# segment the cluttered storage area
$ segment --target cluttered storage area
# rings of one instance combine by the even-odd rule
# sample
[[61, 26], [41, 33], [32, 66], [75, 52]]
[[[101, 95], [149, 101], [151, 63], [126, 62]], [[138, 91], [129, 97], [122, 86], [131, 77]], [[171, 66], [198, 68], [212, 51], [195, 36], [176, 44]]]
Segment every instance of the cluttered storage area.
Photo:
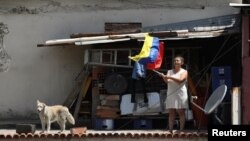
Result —
[[[69, 107], [74, 115], [78, 125], [86, 126], [90, 129], [101, 130], [141, 129], [168, 129], [168, 112], [165, 107], [166, 103], [166, 93], [168, 88], [166, 84], [157, 72], [164, 73], [173, 68], [173, 58], [177, 55], [181, 55], [185, 59], [183, 67], [188, 71], [187, 87], [189, 100], [193, 96], [198, 97], [194, 101], [197, 105], [204, 107], [209, 97], [216, 88], [223, 84], [227, 85], [227, 89], [226, 96], [215, 111], [215, 114], [222, 120], [216, 120], [214, 116], [208, 115], [193, 105], [189, 101], [189, 108], [185, 111], [186, 115], [186, 129], [198, 129], [207, 128], [208, 124], [231, 124], [231, 91], [233, 87], [241, 85], [241, 34], [233, 34], [224, 34], [215, 37], [201, 38], [163, 39], [160, 38], [160, 42], [164, 49], [160, 66], [156, 69], [146, 69], [146, 74], [145, 79], [135, 80], [132, 77], [135, 61], [129, 58], [140, 53], [144, 44], [144, 40], [132, 40], [98, 44], [94, 44], [90, 47], [86, 48], [84, 56], [84, 66], [78, 76], [76, 85], [64, 103], [64, 105]], [[177, 115], [174, 127], [178, 128], [179, 124]], [[145, 102], [144, 96], [149, 100]]]
[[[75, 86], [67, 97], [63, 104], [68, 107], [73, 114], [77, 125], [89, 127], [87, 129], [103, 130], [144, 129], [168, 129], [168, 112], [166, 109], [166, 103], [168, 86], [163, 80], [159, 73], [166, 74], [168, 70], [173, 69], [173, 60], [175, 56], [181, 56], [185, 59], [182, 66], [188, 73], [186, 86], [188, 94], [188, 107], [185, 111], [185, 129], [206, 129], [208, 124], [231, 124], [231, 107], [232, 103], [233, 89], [242, 85], [242, 39], [240, 29], [240, 20], [239, 15], [224, 16], [194, 21], [148, 27], [142, 27], [142, 23], [105, 23], [105, 33], [84, 33], [72, 34], [70, 39], [54, 40], [49, 40], [44, 44], [38, 45], [38, 47], [49, 46], [76, 46], [84, 48], [83, 61], [84, 61], [82, 70], [77, 75]], [[153, 62], [147, 63], [143, 79], [134, 79], [133, 75], [138, 59], [145, 58], [153, 54], [150, 59], [155, 58]], [[228, 88], [224, 89], [223, 96], [216, 89], [223, 85]], [[178, 115], [176, 118], [174, 128], [179, 128], [179, 124]], [[158, 46], [153, 44], [154, 39], [158, 39]], [[147, 37], [153, 38], [147, 45]], [[211, 94], [213, 98], [210, 99]]]

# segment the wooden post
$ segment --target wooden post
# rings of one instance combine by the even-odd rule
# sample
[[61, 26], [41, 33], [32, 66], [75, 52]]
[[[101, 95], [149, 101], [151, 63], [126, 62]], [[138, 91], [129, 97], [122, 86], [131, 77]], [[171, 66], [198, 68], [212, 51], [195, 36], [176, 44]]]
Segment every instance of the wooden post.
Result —
[[241, 91], [240, 87], [234, 87], [232, 93], [232, 110], [231, 108], [232, 112], [232, 124], [235, 125], [240, 125], [241, 123]]

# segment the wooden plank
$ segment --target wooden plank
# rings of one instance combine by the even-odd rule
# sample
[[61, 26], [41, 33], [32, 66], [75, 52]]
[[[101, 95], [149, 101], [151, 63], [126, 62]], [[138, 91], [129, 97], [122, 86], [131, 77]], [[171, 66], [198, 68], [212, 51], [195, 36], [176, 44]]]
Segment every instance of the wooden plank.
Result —
[[121, 31], [128, 32], [140, 32], [141, 30], [142, 24], [140, 23], [105, 23], [105, 32], [123, 32]]
[[121, 112], [119, 111], [112, 110], [102, 109], [97, 109], [96, 113], [100, 113], [101, 115], [101, 113], [108, 114], [108, 113], [113, 114], [119, 114]]
[[101, 100], [100, 102], [102, 106], [106, 106], [117, 107], [120, 105], [119, 101], [115, 100]]
[[232, 124], [235, 125], [240, 125], [241, 123], [241, 101], [240, 103], [241, 99], [241, 91], [240, 87], [234, 87], [232, 93], [232, 110], [231, 108], [232, 112]]
[[71, 107], [71, 106], [75, 100], [76, 100], [78, 95], [80, 91], [81, 86], [86, 83], [84, 82], [86, 81], [89, 74], [89, 72], [87, 71], [81, 72], [84, 73], [80, 75], [82, 75], [84, 75], [80, 78], [80, 76], [78, 77], [83, 81], [78, 82], [78, 79], [76, 83], [76, 84], [73, 89], [68, 96], [64, 102], [63, 105], [67, 107]]
[[120, 112], [120, 109], [117, 107], [101, 106], [97, 106], [97, 110], [99, 111], [103, 110], [115, 112], [118, 113], [116, 112]]
[[[78, 117], [78, 114], [81, 104], [83, 98], [83, 94], [81, 90], [78, 95], [78, 97], [75, 109], [74, 113], [74, 117], [76, 121]], [[85, 87], [87, 80], [88, 82], [90, 78], [91, 81], [91, 76], [89, 76], [89, 72], [87, 75], [86, 73], [86, 78], [83, 82], [81, 86], [82, 87], [80, 88]], [[88, 89], [88, 87], [85, 88]]]
[[86, 111], [80, 111], [79, 114], [90, 115], [91, 113], [92, 112]]
[[92, 77], [89, 76], [87, 79], [86, 83], [83, 85], [81, 93], [82, 93], [82, 95], [83, 99], [86, 95], [91, 83]]
[[120, 95], [105, 95], [101, 94], [100, 96], [100, 100], [115, 100], [119, 101], [120, 99]]
[[100, 36], [111, 35], [126, 34], [135, 33], [139, 33], [139, 31], [118, 31], [116, 32], [108, 32], [102, 33], [104, 32], [94, 33], [78, 33], [72, 34], [71, 33], [70, 38], [74, 38], [87, 37]]
[[114, 112], [107, 112], [109, 111], [105, 112], [101, 112], [97, 111], [96, 114], [97, 117], [104, 118], [116, 118], [120, 116], [116, 113]]

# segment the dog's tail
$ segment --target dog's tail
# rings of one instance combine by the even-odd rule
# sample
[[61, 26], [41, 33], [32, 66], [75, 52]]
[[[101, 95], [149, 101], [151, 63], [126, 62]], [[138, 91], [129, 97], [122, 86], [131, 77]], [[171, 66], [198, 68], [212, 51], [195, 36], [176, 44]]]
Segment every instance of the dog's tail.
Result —
[[68, 111], [67, 112], [67, 116], [66, 117], [69, 122], [73, 125], [75, 124], [75, 120], [71, 113]]

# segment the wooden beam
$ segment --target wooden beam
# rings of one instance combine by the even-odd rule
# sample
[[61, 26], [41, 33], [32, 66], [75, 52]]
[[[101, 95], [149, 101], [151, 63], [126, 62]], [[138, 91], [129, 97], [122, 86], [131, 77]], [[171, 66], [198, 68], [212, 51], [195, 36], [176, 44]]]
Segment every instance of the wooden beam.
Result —
[[235, 125], [240, 125], [241, 123], [241, 91], [240, 87], [234, 87], [232, 91], [232, 110], [231, 108], [232, 112], [232, 124]]
[[78, 118], [78, 116], [79, 112], [83, 97], [86, 95], [87, 91], [88, 87], [89, 88], [91, 80], [92, 80], [90, 74], [89, 76], [89, 72], [87, 72], [86, 77], [87, 77], [83, 82], [80, 89], [81, 89], [78, 95], [78, 97], [74, 113], [74, 117], [76, 121]]

